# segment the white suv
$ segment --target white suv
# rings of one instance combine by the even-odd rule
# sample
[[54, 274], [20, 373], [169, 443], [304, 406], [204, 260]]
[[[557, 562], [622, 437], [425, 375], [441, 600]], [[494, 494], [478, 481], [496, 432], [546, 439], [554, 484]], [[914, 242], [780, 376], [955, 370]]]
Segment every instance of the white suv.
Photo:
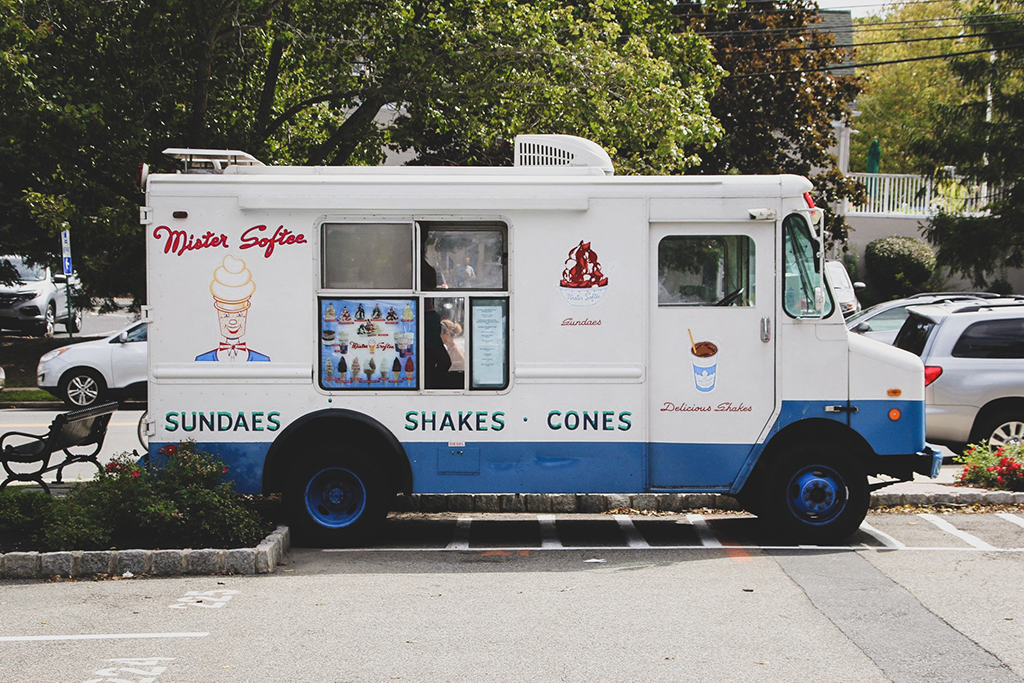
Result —
[[991, 299], [909, 307], [909, 316], [895, 339], [894, 345], [919, 355], [925, 366], [927, 418], [927, 439], [959, 451], [966, 443], [984, 443], [995, 446], [1024, 441], [1024, 301], [1017, 299]]
[[51, 350], [41, 357], [37, 369], [37, 383], [40, 388], [58, 396], [73, 408], [83, 408], [112, 399], [131, 398], [145, 398], [147, 389], [147, 365], [148, 361], [147, 322], [139, 322], [103, 339], [74, 344]]
[[[0, 265], [4, 266], [0, 271], [0, 328], [17, 329], [52, 338], [56, 323], [62, 322], [69, 333], [80, 332], [82, 324], [82, 312], [69, 303], [67, 294], [69, 287], [73, 292], [80, 286], [74, 273], [69, 278], [61, 273], [53, 273], [49, 267], [29, 265], [21, 256], [0, 256]], [[12, 277], [12, 282], [3, 282], [7, 273]]]

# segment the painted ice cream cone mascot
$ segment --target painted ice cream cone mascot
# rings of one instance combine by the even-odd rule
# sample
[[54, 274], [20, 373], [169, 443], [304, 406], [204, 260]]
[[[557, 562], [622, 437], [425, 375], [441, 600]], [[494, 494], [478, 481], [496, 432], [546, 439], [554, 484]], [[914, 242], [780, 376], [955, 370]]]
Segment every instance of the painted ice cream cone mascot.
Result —
[[227, 255], [220, 266], [216, 269], [210, 287], [218, 317], [220, 333], [224, 338], [216, 348], [197, 356], [195, 361], [224, 361], [228, 362], [269, 361], [269, 356], [247, 348], [246, 343], [242, 339], [246, 331], [247, 313], [251, 304], [250, 300], [255, 290], [252, 274], [243, 260]]

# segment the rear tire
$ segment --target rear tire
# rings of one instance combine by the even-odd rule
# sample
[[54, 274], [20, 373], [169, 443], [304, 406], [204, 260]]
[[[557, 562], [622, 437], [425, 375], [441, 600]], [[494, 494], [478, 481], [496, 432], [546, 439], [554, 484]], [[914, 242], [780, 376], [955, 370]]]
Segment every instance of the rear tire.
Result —
[[101, 375], [94, 370], [82, 368], [68, 372], [61, 380], [60, 393], [62, 400], [71, 407], [77, 409], [89, 407], [98, 404], [106, 395], [106, 385]]
[[1017, 411], [1008, 411], [1004, 410], [982, 421], [976, 429], [976, 438], [972, 442], [985, 444], [994, 449], [1002, 446], [1017, 445], [1024, 443], [1024, 415]]
[[69, 312], [69, 316], [65, 322], [65, 329], [70, 334], [78, 333], [82, 330], [83, 316], [83, 312], [79, 309], [73, 309]]
[[859, 527], [866, 515], [870, 498], [865, 471], [853, 454], [825, 446], [799, 448], [780, 458], [770, 470], [767, 483], [763, 491], [762, 508], [773, 532], [785, 541], [803, 544], [837, 544], [846, 541]]
[[385, 521], [392, 498], [385, 475], [379, 465], [363, 455], [323, 449], [294, 469], [284, 495], [285, 510], [298, 542], [323, 547], [345, 547], [364, 544], [373, 539]]

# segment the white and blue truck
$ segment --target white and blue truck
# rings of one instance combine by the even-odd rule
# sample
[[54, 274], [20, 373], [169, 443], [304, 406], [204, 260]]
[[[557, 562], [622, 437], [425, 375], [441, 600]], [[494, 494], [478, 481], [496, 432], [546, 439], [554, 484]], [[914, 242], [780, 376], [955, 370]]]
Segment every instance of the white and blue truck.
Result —
[[569, 136], [526, 135], [516, 138], [514, 167], [270, 167], [239, 151], [168, 149], [185, 164], [184, 172], [147, 175], [141, 214], [147, 237], [150, 452], [188, 438], [226, 463], [239, 492], [280, 493], [294, 529], [324, 544], [372, 543], [398, 493], [573, 493], [716, 492], [733, 496], [782, 535], [806, 544], [843, 541], [865, 518], [871, 487], [921, 474], [936, 476], [941, 459], [925, 442], [924, 367], [914, 355], [848, 333], [823, 272], [822, 210], [813, 206], [811, 182], [796, 176], [615, 176], [609, 156], [593, 142]]

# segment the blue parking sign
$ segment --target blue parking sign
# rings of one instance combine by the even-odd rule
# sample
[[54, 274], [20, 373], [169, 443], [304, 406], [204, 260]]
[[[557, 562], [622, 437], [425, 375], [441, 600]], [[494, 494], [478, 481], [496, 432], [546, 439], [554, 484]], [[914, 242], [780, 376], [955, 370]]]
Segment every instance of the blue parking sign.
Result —
[[72, 265], [72, 261], [70, 256], [62, 258], [63, 264], [63, 271], [65, 275], [71, 275], [73, 271]]

